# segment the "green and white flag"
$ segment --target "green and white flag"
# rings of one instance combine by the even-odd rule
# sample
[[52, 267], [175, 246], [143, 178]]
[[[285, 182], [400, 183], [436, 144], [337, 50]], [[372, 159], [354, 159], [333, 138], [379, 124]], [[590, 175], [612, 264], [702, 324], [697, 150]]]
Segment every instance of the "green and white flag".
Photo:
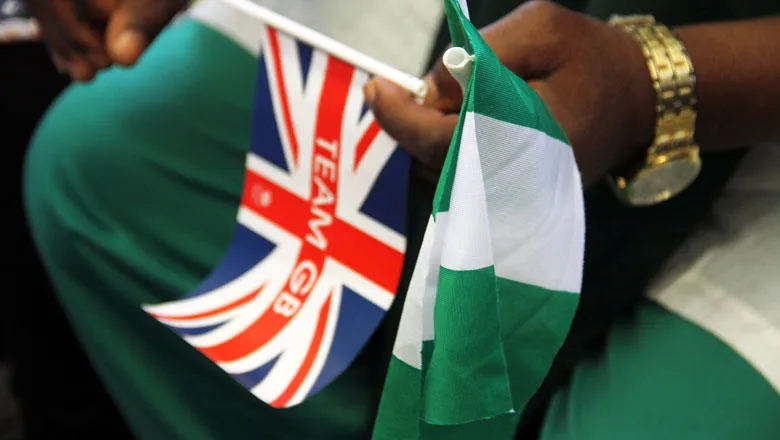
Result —
[[584, 209], [580, 176], [567, 137], [536, 93], [528, 85], [503, 66], [478, 33], [457, 0], [446, 0], [445, 7], [454, 47], [445, 56], [445, 63], [464, 88], [463, 108], [437, 189], [433, 210], [407, 296], [373, 436], [373, 440], [458, 439], [511, 440], [522, 410], [540, 385], [567, 334], [577, 306], [581, 284], [584, 247]]

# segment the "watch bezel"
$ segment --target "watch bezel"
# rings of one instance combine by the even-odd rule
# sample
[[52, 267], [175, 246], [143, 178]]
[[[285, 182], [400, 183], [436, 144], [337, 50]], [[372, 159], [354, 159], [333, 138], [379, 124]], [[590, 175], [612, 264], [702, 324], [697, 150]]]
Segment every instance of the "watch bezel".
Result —
[[[639, 207], [656, 205], [672, 198], [684, 191], [694, 182], [700, 173], [702, 166], [698, 145], [692, 145], [687, 147], [680, 147], [664, 153], [649, 155], [641, 169], [636, 172], [633, 177], [611, 176], [610, 183], [621, 200], [631, 206]], [[683, 161], [687, 161], [694, 165], [694, 171], [683, 183], [656, 195], [650, 202], [645, 202], [645, 198], [638, 198], [632, 189], [644, 179], [648, 178], [652, 173], [657, 172], [659, 168]]]

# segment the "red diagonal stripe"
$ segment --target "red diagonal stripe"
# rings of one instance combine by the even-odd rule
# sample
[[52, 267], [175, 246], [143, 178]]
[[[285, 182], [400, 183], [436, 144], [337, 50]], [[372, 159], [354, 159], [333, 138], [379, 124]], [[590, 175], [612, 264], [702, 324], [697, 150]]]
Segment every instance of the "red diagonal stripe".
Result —
[[257, 297], [257, 296], [263, 288], [262, 284], [258, 289], [254, 290], [232, 302], [224, 306], [206, 312], [183, 316], [170, 316], [151, 313], [152, 316], [158, 319], [164, 319], [170, 321], [186, 321], [193, 320], [215, 316], [242, 306], [250, 302]]
[[[215, 362], [228, 362], [240, 359], [250, 354], [259, 348], [267, 344], [281, 332], [305, 305], [310, 296], [310, 291], [299, 297], [289, 292], [289, 279], [283, 289], [275, 294], [274, 304], [283, 295], [289, 298], [293, 296], [300, 301], [296, 313], [288, 316], [275, 312], [273, 304], [256, 320], [240, 333], [225, 342], [209, 347], [201, 347], [200, 349], [204, 354]], [[296, 265], [305, 260], [314, 262], [318, 269], [318, 275], [321, 274], [324, 259], [322, 255], [316, 255], [312, 246], [305, 245]], [[315, 286], [318, 279], [314, 279]]]
[[296, 375], [285, 390], [275, 401], [270, 405], [277, 408], [282, 408], [286, 406], [298, 390], [309, 373], [313, 365], [320, 350], [324, 337], [328, 321], [332, 296], [331, 292], [320, 311], [316, 330], [306, 355]]
[[368, 128], [359, 141], [356, 146], [354, 169], [357, 170], [360, 163], [369, 148], [381, 131], [379, 124], [375, 121], [373, 121]]
[[268, 27], [268, 38], [270, 46], [270, 51], [273, 59], [275, 76], [277, 89], [282, 108], [282, 112], [283, 122], [293, 158], [293, 162], [297, 164], [298, 152], [298, 143], [292, 120], [289, 104], [288, 94], [286, 89], [280, 49], [279, 44], [277, 31], [272, 28]]

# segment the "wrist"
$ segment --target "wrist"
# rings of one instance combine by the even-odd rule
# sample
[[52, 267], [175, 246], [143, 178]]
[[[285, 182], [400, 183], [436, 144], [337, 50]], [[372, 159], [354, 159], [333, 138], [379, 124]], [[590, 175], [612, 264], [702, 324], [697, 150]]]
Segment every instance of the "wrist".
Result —
[[624, 83], [622, 88], [625, 96], [625, 137], [621, 145], [624, 149], [620, 155], [615, 165], [619, 167], [634, 162], [642, 157], [648, 148], [654, 141], [657, 118], [657, 99], [652, 80], [648, 67], [648, 62], [642, 47], [631, 34], [619, 27], [611, 27], [619, 46], [619, 61], [623, 67], [620, 72]]
[[686, 47], [696, 70], [698, 94], [699, 99], [696, 137], [705, 152], [780, 141], [780, 126], [777, 109], [780, 105], [780, 62], [780, 15], [741, 21], [701, 23], [679, 27], [674, 31]]
[[614, 16], [609, 22], [624, 30], [639, 44], [643, 56], [646, 60], [647, 72], [651, 80], [655, 98], [654, 112], [655, 118], [652, 140], [647, 146], [643, 159], [636, 162], [637, 166], [632, 172], [612, 176], [617, 194], [631, 205], [640, 206], [654, 205], [675, 196], [689, 186], [697, 177], [701, 168], [698, 146], [694, 137], [695, 133], [697, 94], [696, 77], [691, 60], [682, 42], [666, 26], [656, 23], [652, 16], [644, 15]]

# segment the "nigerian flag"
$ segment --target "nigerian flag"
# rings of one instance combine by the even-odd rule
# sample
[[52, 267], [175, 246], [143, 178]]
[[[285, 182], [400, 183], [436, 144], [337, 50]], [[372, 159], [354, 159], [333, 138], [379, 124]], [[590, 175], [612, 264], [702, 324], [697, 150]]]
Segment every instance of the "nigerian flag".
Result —
[[463, 107], [435, 197], [433, 210], [406, 300], [374, 432], [373, 440], [422, 439], [511, 439], [524, 406], [540, 385], [565, 338], [578, 303], [584, 251], [584, 210], [580, 177], [568, 139], [536, 93], [528, 85], [503, 66], [468, 20], [467, 11], [455, 0], [445, 0], [446, 11], [454, 47], [445, 54], [445, 63], [464, 89]]

